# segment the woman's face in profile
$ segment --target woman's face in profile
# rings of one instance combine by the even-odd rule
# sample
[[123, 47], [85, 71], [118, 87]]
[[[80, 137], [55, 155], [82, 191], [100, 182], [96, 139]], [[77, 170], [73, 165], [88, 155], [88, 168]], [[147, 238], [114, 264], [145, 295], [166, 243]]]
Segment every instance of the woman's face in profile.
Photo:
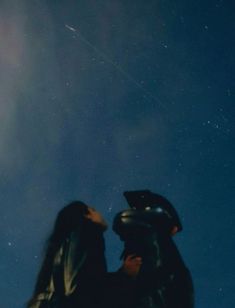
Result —
[[96, 224], [100, 225], [104, 230], [107, 229], [107, 224], [105, 220], [101, 214], [102, 213], [100, 213], [93, 208], [92, 207], [88, 207], [88, 213], [84, 216]]

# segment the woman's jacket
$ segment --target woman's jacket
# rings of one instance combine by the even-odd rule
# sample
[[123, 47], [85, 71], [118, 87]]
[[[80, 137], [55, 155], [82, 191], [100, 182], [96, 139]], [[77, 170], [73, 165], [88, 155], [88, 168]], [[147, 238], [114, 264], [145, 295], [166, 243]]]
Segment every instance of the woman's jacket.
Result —
[[[106, 272], [106, 263], [104, 255], [105, 246], [104, 245], [103, 233], [99, 226], [89, 222], [81, 234], [80, 230], [73, 231], [63, 242], [55, 255], [50, 271], [50, 277], [44, 291], [34, 295], [33, 299], [29, 303], [28, 308], [36, 308], [47, 307], [48, 303], [50, 303], [52, 307], [65, 307], [67, 308], [79, 305], [78, 307], [95, 307], [99, 297], [99, 289], [101, 286], [101, 282]], [[92, 296], [88, 296], [89, 292]], [[54, 303], [61, 303], [59, 304], [51, 304]]]

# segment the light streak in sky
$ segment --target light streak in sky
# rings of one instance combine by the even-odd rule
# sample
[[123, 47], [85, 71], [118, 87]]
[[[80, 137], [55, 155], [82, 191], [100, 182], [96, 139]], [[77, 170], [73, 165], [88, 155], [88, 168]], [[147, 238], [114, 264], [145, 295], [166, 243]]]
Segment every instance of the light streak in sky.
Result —
[[155, 101], [161, 106], [163, 107], [164, 105], [162, 101], [144, 88], [141, 84], [137, 81], [127, 72], [116, 62], [113, 60], [102, 51], [100, 50], [82, 35], [80, 31], [69, 25], [65, 24], [65, 27], [69, 30], [73, 32], [79, 39], [92, 49], [101, 57], [107, 61], [107, 63], [111, 64], [112, 66], [124, 76], [132, 83], [142, 91], [150, 98]]
[[74, 28], [66, 24], [65, 23], [65, 27], [73, 32], [74, 32], [78, 31]]

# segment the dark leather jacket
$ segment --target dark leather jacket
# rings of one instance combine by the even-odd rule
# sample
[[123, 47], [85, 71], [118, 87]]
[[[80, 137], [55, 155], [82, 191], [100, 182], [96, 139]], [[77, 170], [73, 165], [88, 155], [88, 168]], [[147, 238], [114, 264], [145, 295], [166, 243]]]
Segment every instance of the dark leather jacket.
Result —
[[106, 296], [104, 293], [103, 308], [189, 308], [193, 308], [194, 304], [193, 287], [191, 276], [189, 271], [185, 265], [174, 243], [171, 238], [165, 239], [161, 241], [156, 241], [151, 244], [152, 253], [148, 253], [143, 258], [143, 263], [140, 271], [137, 277], [135, 278], [128, 276], [122, 268], [116, 272], [108, 274], [106, 280]]

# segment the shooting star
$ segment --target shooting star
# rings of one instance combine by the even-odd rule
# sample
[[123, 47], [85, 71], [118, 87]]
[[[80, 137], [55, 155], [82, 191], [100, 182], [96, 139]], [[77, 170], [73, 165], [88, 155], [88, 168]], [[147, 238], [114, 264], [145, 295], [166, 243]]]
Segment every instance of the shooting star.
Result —
[[78, 31], [74, 28], [66, 24], [65, 23], [65, 27], [73, 32], [74, 32]]
[[127, 72], [116, 62], [107, 56], [104, 52], [100, 50], [95, 46], [80, 33], [80, 31], [69, 25], [65, 24], [65, 27], [69, 30], [75, 33], [76, 36], [88, 46], [92, 49], [101, 57], [108, 63], [112, 65], [117, 71], [124, 76], [132, 83], [146, 94], [146, 96], [147, 96], [158, 103], [160, 106], [164, 107], [164, 105], [162, 101], [144, 88], [141, 84], [137, 81]]

